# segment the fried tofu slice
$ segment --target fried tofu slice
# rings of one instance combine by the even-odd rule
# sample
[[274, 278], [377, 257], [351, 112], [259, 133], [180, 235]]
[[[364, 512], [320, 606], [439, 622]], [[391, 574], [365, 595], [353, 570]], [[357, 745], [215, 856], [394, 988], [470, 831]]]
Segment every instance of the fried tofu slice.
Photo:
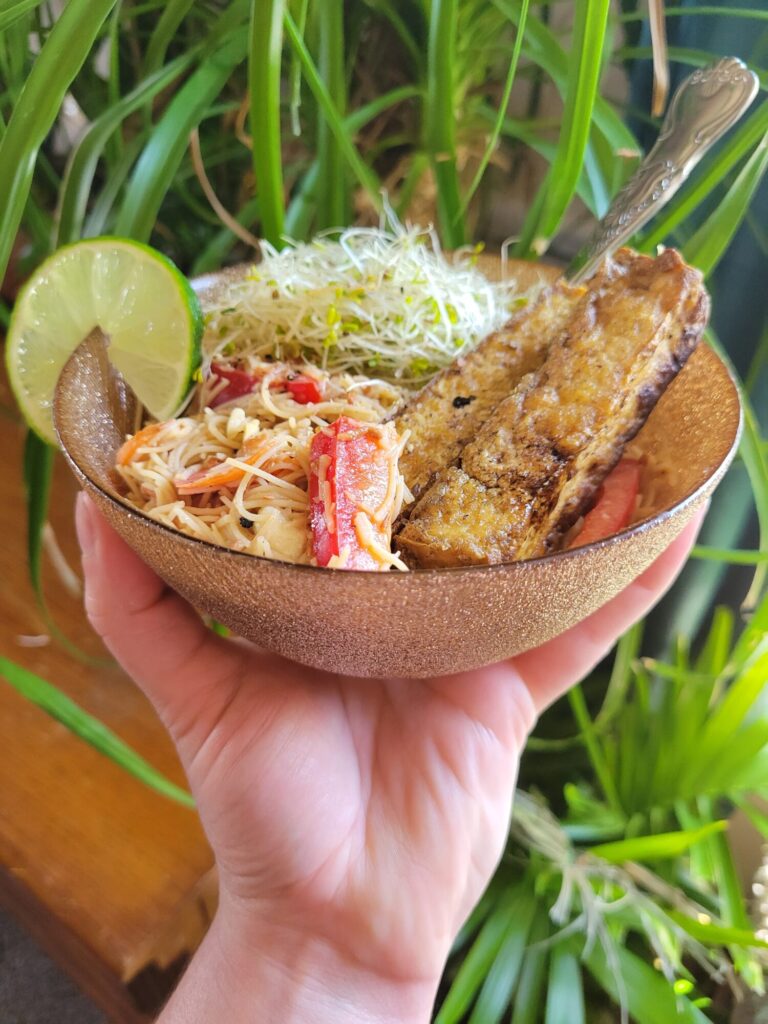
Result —
[[708, 320], [709, 300], [699, 272], [687, 266], [677, 252], [669, 249], [655, 259], [623, 250], [605, 264], [571, 314], [540, 367], [521, 381], [512, 394], [499, 404], [473, 440], [464, 445], [455, 464], [443, 469], [415, 506], [395, 542], [415, 566], [491, 564], [540, 556], [558, 548], [570, 527], [589, 507], [602, 481], [620, 457], [625, 444], [637, 433], [670, 380], [677, 374], [697, 344]]
[[525, 375], [538, 368], [544, 360], [550, 340], [559, 334], [586, 289], [560, 281], [541, 292], [529, 308], [523, 309], [500, 330], [492, 334], [433, 378], [395, 417], [396, 429], [401, 436], [407, 429], [409, 437], [399, 463], [399, 467], [412, 494], [417, 497], [425, 490], [438, 471], [454, 463], [464, 445], [473, 437], [499, 403], [506, 398]]

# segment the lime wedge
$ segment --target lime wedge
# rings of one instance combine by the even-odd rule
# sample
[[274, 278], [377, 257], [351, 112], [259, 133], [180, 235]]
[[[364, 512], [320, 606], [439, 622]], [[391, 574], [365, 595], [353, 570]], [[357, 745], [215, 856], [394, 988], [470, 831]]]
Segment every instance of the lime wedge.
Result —
[[170, 260], [148, 246], [127, 239], [98, 238], [81, 241], [60, 249], [38, 267], [17, 298], [6, 341], [6, 357], [11, 386], [28, 424], [44, 441], [57, 444], [52, 417], [52, 400], [58, 376], [71, 353], [98, 326], [108, 339], [110, 359], [152, 416], [162, 421], [178, 411], [191, 386], [193, 376], [199, 365], [203, 320], [199, 302], [186, 279]]

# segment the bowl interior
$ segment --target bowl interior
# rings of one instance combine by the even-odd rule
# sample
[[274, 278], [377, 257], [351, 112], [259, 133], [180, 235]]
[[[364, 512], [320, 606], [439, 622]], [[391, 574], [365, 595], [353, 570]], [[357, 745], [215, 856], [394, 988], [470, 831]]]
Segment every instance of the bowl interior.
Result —
[[[137, 429], [137, 407], [133, 395], [109, 362], [104, 338], [94, 331], [69, 361], [60, 379], [54, 402], [55, 421], [63, 449], [82, 484], [88, 489], [112, 524], [155, 570], [197, 606], [251, 640], [316, 667], [363, 675], [422, 676], [474, 667], [536, 646], [577, 622], [615, 594], [645, 568], [676, 535], [720, 480], [737, 446], [741, 417], [738, 393], [726, 367], [709, 347], [701, 344], [659, 401], [634, 443], [654, 467], [649, 514], [644, 521], [607, 540], [535, 560], [499, 566], [416, 570], [409, 573], [358, 573], [291, 565], [233, 552], [187, 536], [155, 522], [128, 504], [116, 490], [112, 470], [115, 453], [127, 434]], [[548, 277], [551, 269], [523, 267], [518, 273]], [[204, 295], [220, 286], [220, 277], [204, 280]]]

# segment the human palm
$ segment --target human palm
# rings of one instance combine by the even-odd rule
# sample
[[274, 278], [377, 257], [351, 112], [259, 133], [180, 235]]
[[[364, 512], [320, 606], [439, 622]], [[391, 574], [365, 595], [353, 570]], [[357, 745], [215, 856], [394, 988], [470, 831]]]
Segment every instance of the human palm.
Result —
[[620, 634], [658, 598], [680, 569], [696, 530], [690, 527], [651, 569], [602, 610], [555, 641], [514, 660], [461, 675], [421, 681], [353, 679], [310, 670], [240, 642], [215, 636], [113, 533], [87, 499], [80, 498], [78, 513], [90, 619], [120, 662], [153, 701], [177, 745], [217, 861], [223, 903], [284, 930], [317, 936], [347, 959], [391, 979], [424, 980], [438, 977], [456, 932], [482, 892], [501, 853], [507, 829], [519, 756], [537, 714], [602, 657]]

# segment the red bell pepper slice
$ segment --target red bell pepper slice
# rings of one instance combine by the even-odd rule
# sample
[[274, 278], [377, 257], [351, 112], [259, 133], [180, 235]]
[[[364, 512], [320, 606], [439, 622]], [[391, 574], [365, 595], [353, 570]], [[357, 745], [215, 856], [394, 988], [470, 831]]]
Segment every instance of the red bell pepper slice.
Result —
[[[213, 408], [253, 392], [261, 385], [261, 377], [240, 369], [230, 368], [217, 363], [211, 363], [211, 375], [226, 380], [228, 385], [212, 398], [211, 407]], [[276, 377], [270, 383], [270, 390], [287, 390], [293, 399], [299, 404], [319, 403], [323, 400], [324, 394], [323, 382], [305, 374], [291, 372], [285, 377]]]
[[639, 490], [642, 465], [639, 461], [624, 457], [604, 480], [594, 507], [585, 516], [582, 528], [570, 546], [577, 547], [610, 537], [629, 524], [634, 511]]
[[259, 379], [243, 370], [223, 366], [217, 363], [211, 363], [211, 375], [227, 381], [227, 386], [217, 393], [210, 403], [212, 408], [253, 392], [259, 384]]
[[388, 492], [391, 464], [396, 452], [396, 431], [391, 424], [373, 426], [342, 415], [331, 425], [319, 429], [314, 435], [311, 446], [309, 493], [310, 497], [310, 522], [315, 560], [319, 566], [327, 566], [332, 558], [347, 553], [343, 568], [359, 570], [382, 570], [390, 568], [371, 552], [379, 545], [389, 552], [391, 540], [391, 525], [388, 519], [379, 522], [373, 517], [385, 500]]
[[322, 383], [314, 378], [304, 374], [291, 374], [285, 379], [284, 386], [298, 404], [312, 404], [322, 402], [324, 397]]

